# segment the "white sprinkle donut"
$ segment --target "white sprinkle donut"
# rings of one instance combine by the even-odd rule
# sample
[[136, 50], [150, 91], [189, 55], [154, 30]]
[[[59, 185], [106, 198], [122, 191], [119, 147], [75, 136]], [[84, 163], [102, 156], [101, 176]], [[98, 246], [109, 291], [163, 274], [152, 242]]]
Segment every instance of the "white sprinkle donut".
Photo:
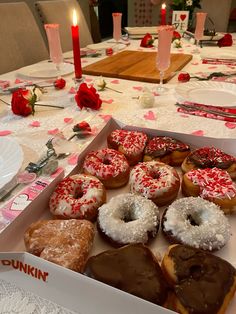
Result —
[[84, 172], [91, 175], [95, 176], [103, 183], [106, 188], [116, 188], [124, 185], [128, 182], [129, 178], [130, 168], [125, 156], [121, 153], [112, 149], [107, 148], [96, 151], [93, 151], [88, 154], [85, 159], [83, 166]]
[[162, 229], [166, 237], [173, 243], [178, 243], [188, 245], [192, 247], [210, 251], [217, 250], [224, 246], [230, 237], [230, 225], [227, 218], [217, 205], [199, 197], [188, 197], [186, 198], [182, 198], [177, 200], [170, 205], [162, 217]]
[[159, 206], [165, 205], [169, 203], [174, 199], [175, 199], [178, 193], [180, 185], [180, 180], [178, 174], [174, 168], [170, 166], [160, 162], [156, 161], [146, 162], [140, 163], [133, 168], [130, 175], [130, 189], [132, 193], [139, 194], [151, 200]]
[[106, 193], [103, 184], [95, 177], [83, 174], [78, 174], [66, 178], [61, 181], [57, 186], [50, 199], [49, 206], [51, 213], [56, 216], [60, 218], [69, 219], [74, 218], [83, 219], [87, 219], [93, 221], [96, 219], [99, 207], [106, 201]]
[[127, 193], [113, 197], [107, 204], [102, 205], [99, 209], [97, 224], [98, 229], [104, 238], [114, 246], [120, 246], [133, 243], [147, 243], [149, 239], [155, 237], [158, 231], [159, 225], [159, 211], [157, 206], [151, 201], [144, 198], [145, 197]]

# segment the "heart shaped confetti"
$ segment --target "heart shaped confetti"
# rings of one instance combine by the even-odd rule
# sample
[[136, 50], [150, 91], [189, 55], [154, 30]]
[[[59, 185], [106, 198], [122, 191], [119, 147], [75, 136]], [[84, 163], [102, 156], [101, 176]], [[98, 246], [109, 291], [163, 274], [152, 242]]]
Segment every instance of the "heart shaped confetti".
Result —
[[116, 79], [117, 80], [113, 80], [109, 83], [115, 84], [119, 84], [120, 82], [120, 81]]
[[114, 102], [114, 100], [112, 99], [107, 99], [109, 100], [102, 99], [102, 102], [105, 103], [110, 104]]
[[16, 78], [14, 82], [16, 84], [24, 83], [24, 80], [23, 80]]
[[0, 131], [0, 136], [6, 136], [12, 133], [12, 131], [8, 130], [2, 130], [4, 131]]
[[228, 122], [227, 123], [226, 121], [225, 126], [230, 129], [235, 129], [236, 127], [236, 123]]
[[76, 89], [73, 87], [71, 87], [69, 91], [70, 94], [76, 94]]
[[25, 172], [21, 172], [18, 176], [17, 178], [19, 183], [30, 183], [34, 181], [37, 177], [36, 173], [30, 173], [27, 171], [23, 171]]
[[90, 78], [85, 78], [85, 82], [92, 82], [94, 80]]
[[71, 165], [76, 165], [78, 160], [79, 154], [75, 153], [71, 155], [67, 160], [68, 164]]
[[69, 124], [73, 122], [73, 118], [64, 118], [64, 122], [67, 124]]
[[34, 127], [40, 127], [40, 125], [41, 125], [39, 121], [32, 121], [29, 125], [29, 126]]
[[105, 122], [109, 121], [112, 117], [112, 115], [107, 115], [99, 114], [99, 118], [100, 116], [104, 121]]
[[54, 128], [56, 129], [48, 130], [48, 132], [47, 133], [51, 135], [55, 135], [60, 132], [58, 128]]
[[133, 86], [134, 91], [135, 90], [142, 91], [143, 87], [141, 86]]
[[198, 130], [193, 132], [190, 134], [197, 136], [204, 136], [204, 131], [202, 130]]
[[145, 119], [148, 120], [156, 120], [156, 116], [153, 111], [148, 111], [144, 116]]

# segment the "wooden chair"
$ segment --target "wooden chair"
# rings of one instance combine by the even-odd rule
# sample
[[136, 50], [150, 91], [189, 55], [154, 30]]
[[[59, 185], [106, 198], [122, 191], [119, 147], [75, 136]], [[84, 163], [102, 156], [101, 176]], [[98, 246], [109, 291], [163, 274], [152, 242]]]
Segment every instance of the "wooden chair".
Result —
[[89, 44], [93, 43], [89, 28], [83, 13], [79, 4], [76, 0], [51, 0], [47, 1], [37, 1], [35, 4], [43, 24], [52, 23], [56, 23], [60, 25], [60, 35], [62, 48], [63, 52], [72, 50], [71, 28], [72, 22], [72, 14], [74, 8], [77, 13], [78, 20], [80, 32], [80, 46], [83, 47], [87, 46]]
[[32, 13], [26, 3], [22, 2], [15, 2], [13, 3], [0, 3], [0, 17], [1, 15], [0, 30], [1, 45], [0, 52], [0, 74], [1, 74], [15, 70], [24, 66], [32, 64], [48, 58], [48, 52], [42, 36], [33, 16]]

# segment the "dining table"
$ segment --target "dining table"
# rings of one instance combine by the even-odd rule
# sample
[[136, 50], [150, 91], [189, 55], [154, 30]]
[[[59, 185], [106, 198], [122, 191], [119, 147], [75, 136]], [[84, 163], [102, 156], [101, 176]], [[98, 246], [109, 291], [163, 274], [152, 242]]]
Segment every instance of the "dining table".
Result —
[[[199, 53], [194, 53], [195, 45], [193, 39], [185, 36], [181, 40], [181, 47], [176, 48], [173, 43], [170, 53], [180, 55], [184, 54], [191, 55], [190, 60], [181, 68], [171, 73], [168, 81], [165, 85], [167, 91], [161, 95], [157, 91], [158, 82], [127, 79], [117, 76], [83, 74], [81, 80], [76, 80], [74, 76], [73, 51], [64, 53], [64, 62], [60, 73], [55, 73], [54, 64], [49, 60], [45, 60], [33, 65], [0, 75], [0, 200], [0, 238], [21, 216], [30, 204], [34, 207], [40, 194], [52, 184], [52, 188], [65, 176], [69, 175], [75, 171], [79, 157], [89, 144], [95, 140], [102, 129], [112, 119], [126, 125], [195, 136], [196, 141], [200, 138], [227, 140], [236, 140], [236, 120], [209, 112], [203, 112], [177, 106], [177, 103], [201, 103], [225, 108], [230, 107], [236, 107], [236, 34], [232, 34], [233, 45], [229, 47], [218, 47], [215, 41], [203, 43]], [[20, 313], [19, 307], [27, 309], [27, 313], [74, 313], [74, 311], [62, 307], [48, 298], [48, 300], [19, 287], [12, 282], [0, 278], [0, 310], [11, 304], [12, 300], [17, 300], [14, 313]], [[118, 44], [111, 39], [82, 49], [81, 60], [82, 70], [100, 61], [108, 59], [125, 51], [132, 51], [145, 52], [148, 60], [148, 53], [157, 53], [157, 38], [152, 47], [140, 47], [141, 38], [135, 39], [127, 39]], [[13, 114], [11, 106], [12, 91], [29, 84], [36, 84], [44, 87], [43, 92], [36, 104], [34, 115], [29, 115], [25, 117]], [[24, 172], [29, 163], [36, 163], [46, 157], [50, 149], [51, 142], [55, 155], [53, 160], [57, 162], [53, 173], [42, 170], [32, 182], [19, 181], [19, 174]], [[85, 107], [79, 108], [75, 99], [79, 86], [83, 83], [95, 87], [102, 102], [100, 109], [94, 110]], [[91, 132], [82, 136], [74, 136], [73, 127], [84, 120], [91, 126]], [[35, 184], [36, 180], [41, 182], [41, 189], [35, 190], [31, 200], [18, 197]], [[11, 167], [10, 163], [17, 164], [8, 182], [2, 182], [1, 172], [3, 167]], [[63, 89], [55, 89], [54, 82], [57, 76], [61, 76], [67, 83]], [[178, 79], [181, 73], [189, 73], [190, 79], [187, 83]], [[214, 72], [224, 73], [225, 75], [202, 80]], [[3, 154], [9, 142], [9, 159]], [[143, 96], [146, 92], [151, 97], [152, 101], [145, 101]], [[15, 146], [20, 147], [21, 151], [14, 157]], [[6, 251], [7, 244], [2, 249], [0, 240], [0, 252]], [[234, 303], [226, 313], [233, 313]], [[106, 86], [101, 88], [101, 80], [105, 81]], [[236, 259], [230, 262], [236, 267]], [[10, 229], [14, 238], [14, 229]], [[156, 68], [155, 63], [149, 66]], [[201, 91], [194, 95], [195, 90]]]

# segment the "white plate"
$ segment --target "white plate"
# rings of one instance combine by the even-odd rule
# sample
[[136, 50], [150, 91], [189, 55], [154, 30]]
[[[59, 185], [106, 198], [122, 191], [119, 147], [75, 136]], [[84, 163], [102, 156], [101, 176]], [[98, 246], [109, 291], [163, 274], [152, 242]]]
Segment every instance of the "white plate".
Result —
[[100, 51], [102, 50], [106, 50], [108, 48], [112, 48], [116, 47], [117, 50], [125, 49], [126, 45], [122, 43], [120, 43], [117, 45], [112, 39], [112, 42], [103, 42], [95, 44], [91, 44], [87, 45], [87, 48], [93, 50], [97, 51], [100, 50]]
[[125, 29], [128, 33], [130, 38], [141, 38], [147, 33], [148, 33], [156, 37], [157, 37], [157, 26], [153, 26], [151, 27], [126, 27]]
[[[39, 63], [22, 68], [17, 71], [18, 74], [23, 76], [37, 78], [53, 78], [58, 76], [59, 74], [55, 66], [52, 62], [43, 62]], [[69, 63], [64, 63], [61, 65], [60, 74], [63, 76], [74, 72], [74, 65]]]
[[8, 138], [0, 138], [0, 189], [5, 185], [12, 180], [12, 179], [18, 172], [22, 164], [23, 158], [23, 152], [19, 144], [13, 140]]
[[224, 107], [231, 106], [236, 106], [236, 84], [227, 83], [221, 82], [199, 81], [201, 82], [191, 82], [178, 84], [175, 90], [177, 94], [182, 100], [211, 105], [215, 105]]

